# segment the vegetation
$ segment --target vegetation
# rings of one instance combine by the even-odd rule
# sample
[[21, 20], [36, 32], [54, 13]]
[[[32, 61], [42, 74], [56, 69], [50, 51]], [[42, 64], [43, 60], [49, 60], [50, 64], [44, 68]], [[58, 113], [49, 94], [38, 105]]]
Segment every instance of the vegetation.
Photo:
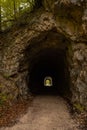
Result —
[[[49, 0], [49, 1], [48, 3], [48, 0], [0, 0], [0, 33], [3, 29], [4, 30], [12, 25], [13, 25], [13, 23], [18, 19], [16, 18], [20, 17], [20, 15], [27, 11], [31, 12], [34, 8], [39, 7], [45, 2], [46, 5], [47, 2], [47, 5], [50, 1], [55, 1], [53, 0]], [[65, 4], [67, 5], [71, 3], [71, 0], [59, 0], [55, 3], [58, 4]], [[82, 0], [78, 0], [79, 4], [80, 2], [82, 6], [86, 6], [86, 0], [80, 1]], [[45, 1], [43, 2], [41, 1]]]
[[11, 26], [22, 13], [27, 10], [31, 11], [36, 3], [38, 1], [36, 0], [0, 0], [0, 31], [5, 30], [7, 27]]
[[82, 105], [78, 103], [74, 103], [74, 108], [79, 112], [83, 112], [85, 108], [84, 109], [84, 105], [83, 107]]
[[7, 100], [7, 96], [5, 94], [1, 94], [0, 92], [0, 106], [4, 104]]

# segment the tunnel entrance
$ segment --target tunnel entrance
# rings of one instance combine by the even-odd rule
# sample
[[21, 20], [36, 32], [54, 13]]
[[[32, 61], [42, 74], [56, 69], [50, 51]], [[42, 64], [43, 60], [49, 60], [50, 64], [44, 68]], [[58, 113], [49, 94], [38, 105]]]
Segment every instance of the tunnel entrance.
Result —
[[[32, 68], [29, 74], [29, 91], [34, 94], [56, 94], [64, 96], [65, 95], [70, 93], [69, 90], [70, 92], [69, 83], [69, 74], [67, 66], [66, 51], [64, 50], [62, 50], [54, 48], [49, 48], [45, 49], [40, 52], [39, 53], [33, 60]], [[46, 85], [44, 84], [44, 80], [47, 76], [48, 77], [52, 78], [52, 84], [50, 85]]]
[[[47, 32], [43, 33], [43, 35], [38, 36], [37, 39], [32, 40], [30, 46], [27, 47], [25, 51], [25, 55], [24, 60], [25, 58], [25, 64], [24, 62], [22, 63], [24, 67], [24, 68], [21, 69], [27, 70], [26, 78], [27, 82], [28, 94], [31, 92], [31, 93], [36, 94], [55, 94], [68, 97], [72, 98], [71, 97], [70, 83], [69, 64], [69, 60], [70, 56], [69, 52], [70, 42], [65, 36], [59, 33], [58, 33], [56, 29], [54, 29]], [[46, 77], [50, 77], [52, 79], [52, 83], [50, 85], [46, 85], [45, 86], [44, 81]]]

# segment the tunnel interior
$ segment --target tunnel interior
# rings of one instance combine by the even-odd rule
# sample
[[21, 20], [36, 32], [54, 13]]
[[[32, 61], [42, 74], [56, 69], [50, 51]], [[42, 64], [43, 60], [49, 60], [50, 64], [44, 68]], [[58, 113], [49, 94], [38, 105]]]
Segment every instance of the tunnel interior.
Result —
[[[64, 50], [60, 50], [53, 48], [55, 49], [51, 48], [47, 48], [49, 49], [44, 49], [40, 51], [38, 55], [33, 58], [33, 59], [31, 70], [29, 73], [28, 81], [29, 81], [28, 85], [29, 87], [29, 91], [34, 94], [53, 94], [64, 95], [68, 93], [69, 93], [70, 90], [69, 85], [69, 74], [67, 66], [66, 51]], [[46, 86], [44, 85], [44, 81], [45, 77], [47, 77], [48, 76], [52, 78], [52, 86]]]

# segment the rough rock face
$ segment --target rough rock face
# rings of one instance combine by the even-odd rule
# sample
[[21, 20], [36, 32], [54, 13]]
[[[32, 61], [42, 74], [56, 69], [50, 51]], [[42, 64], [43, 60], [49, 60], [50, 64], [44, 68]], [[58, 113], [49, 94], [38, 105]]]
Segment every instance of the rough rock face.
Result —
[[[25, 16], [22, 16], [22, 20], [19, 20], [17, 26], [16, 24], [16, 28], [14, 27], [7, 33], [3, 36], [3, 34], [1, 34], [0, 49], [0, 93], [3, 93], [7, 95], [8, 99], [10, 98], [12, 101], [17, 99], [17, 98], [21, 96], [21, 97], [26, 98], [29, 94], [29, 90], [26, 79], [29, 74], [29, 70], [31, 70], [31, 67], [33, 63], [33, 57], [38, 56], [41, 50], [41, 49], [46, 48], [52, 47], [57, 48], [57, 44], [54, 42], [50, 43], [46, 42], [47, 40], [46, 41], [47, 35], [50, 39], [50, 35], [49, 37], [50, 30], [56, 36], [55, 31], [58, 35], [58, 36], [62, 37], [62, 41], [61, 44], [63, 42], [67, 48], [67, 54], [68, 68], [70, 75], [69, 74], [70, 80], [70, 89], [72, 93], [71, 103], [72, 102], [81, 104], [86, 110], [87, 108], [87, 44], [86, 46], [87, 40], [87, 2], [84, 0], [83, 1], [77, 0], [49, 0], [44, 0], [43, 5], [44, 6], [34, 11], [30, 14], [27, 13]], [[56, 39], [58, 42], [58, 37], [52, 40], [56, 41], [54, 40]], [[4, 87], [4, 92], [3, 90]]]
[[72, 58], [72, 63], [70, 73], [71, 71], [72, 86], [73, 84], [72, 91], [74, 96], [73, 97], [73, 102], [78, 101], [83, 105], [85, 105], [86, 108], [87, 104], [87, 95], [86, 97], [87, 93], [87, 46], [86, 44], [78, 43], [76, 44], [72, 44], [73, 57]]

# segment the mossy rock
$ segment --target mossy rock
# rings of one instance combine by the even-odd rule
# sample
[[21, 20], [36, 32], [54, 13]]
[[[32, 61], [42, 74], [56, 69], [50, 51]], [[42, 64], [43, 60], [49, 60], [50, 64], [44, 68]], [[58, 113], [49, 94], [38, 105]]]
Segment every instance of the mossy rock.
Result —
[[0, 93], [0, 105], [3, 105], [6, 101], [7, 103], [7, 100], [8, 98], [6, 94]]
[[82, 112], [85, 111], [85, 107], [79, 103], [74, 103], [74, 105], [73, 105], [75, 110], [78, 112]]

